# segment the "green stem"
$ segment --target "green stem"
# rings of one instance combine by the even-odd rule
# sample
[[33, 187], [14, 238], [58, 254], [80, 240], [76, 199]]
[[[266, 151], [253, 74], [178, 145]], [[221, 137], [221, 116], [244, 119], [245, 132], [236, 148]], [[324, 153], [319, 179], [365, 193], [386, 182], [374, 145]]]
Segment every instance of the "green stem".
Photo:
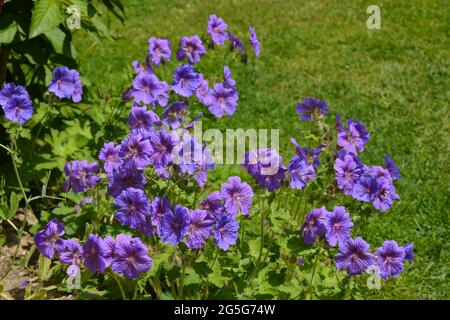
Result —
[[122, 298], [123, 300], [127, 300], [124, 290], [120, 281], [120, 278], [114, 273], [112, 273], [113, 276], [118, 286], [121, 293]]
[[245, 231], [245, 218], [242, 216], [241, 215], [240, 222], [241, 228], [240, 243], [241, 249], [244, 243]]
[[297, 217], [298, 211], [301, 204], [304, 192], [304, 189], [302, 189], [299, 200], [294, 216], [294, 221]]
[[41, 121], [40, 121], [38, 130], [35, 136], [34, 142], [33, 143], [30, 149], [29, 157], [32, 157], [33, 155], [34, 148], [36, 144], [41, 132], [49, 113], [53, 105], [53, 98], [52, 100], [53, 94], [51, 93], [49, 93], [49, 97], [47, 109]]
[[307, 293], [309, 294], [309, 298], [311, 301], [312, 295], [312, 286], [316, 270], [317, 265], [320, 252], [321, 248], [321, 247], [318, 243], [317, 247], [316, 254], [315, 258], [312, 272], [311, 277], [310, 279]]
[[249, 274], [248, 281], [250, 281], [256, 272], [259, 267], [261, 260], [262, 255], [264, 246], [264, 221], [267, 214], [270, 209], [271, 201], [270, 202], [269, 200], [267, 209], [263, 212], [262, 213], [261, 204], [260, 205], [261, 218], [260, 229], [260, 249], [258, 257], [255, 263], [255, 265], [251, 273]]

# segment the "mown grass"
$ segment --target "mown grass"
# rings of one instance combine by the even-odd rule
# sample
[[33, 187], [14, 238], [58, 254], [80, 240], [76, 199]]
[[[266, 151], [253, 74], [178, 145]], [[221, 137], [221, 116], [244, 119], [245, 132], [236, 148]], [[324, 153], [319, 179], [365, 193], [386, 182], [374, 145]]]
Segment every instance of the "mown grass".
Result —
[[[382, 11], [382, 30], [370, 30], [366, 28], [366, 8], [374, 1], [287, 1], [150, 1], [124, 0], [128, 18], [123, 26], [112, 19], [111, 28], [119, 39], [92, 46], [92, 41], [80, 34], [75, 38], [81, 49], [81, 71], [91, 79], [103, 96], [118, 96], [122, 91], [124, 70], [135, 59], [144, 60], [149, 36], [169, 37], [175, 52], [180, 36], [206, 32], [206, 22], [211, 12], [222, 16], [237, 36], [247, 37], [249, 23], [254, 26], [262, 44], [262, 57], [256, 61], [253, 57], [248, 66], [243, 67], [236, 58], [227, 60], [233, 72], [240, 94], [238, 111], [233, 117], [219, 121], [220, 128], [280, 128], [281, 151], [290, 156], [289, 137], [294, 136], [303, 141], [302, 133], [309, 127], [297, 120], [294, 107], [303, 97], [312, 96], [322, 98], [329, 104], [332, 118], [339, 111], [344, 118], [357, 118], [365, 124], [371, 133], [371, 139], [361, 159], [368, 164], [382, 164], [384, 153], [389, 152], [400, 168], [403, 178], [397, 184], [397, 190], [402, 199], [387, 214], [373, 213], [359, 231], [369, 243], [378, 246], [385, 239], [395, 239], [401, 243], [413, 241], [416, 247], [416, 261], [395, 281], [389, 280], [382, 290], [374, 292], [369, 298], [427, 299], [450, 298], [448, 273], [450, 260], [449, 239], [449, 183], [450, 173], [448, 161], [449, 141], [449, 73], [447, 1], [376, 1]], [[220, 71], [212, 68], [212, 62], [217, 57], [206, 58], [202, 71], [219, 77]]]

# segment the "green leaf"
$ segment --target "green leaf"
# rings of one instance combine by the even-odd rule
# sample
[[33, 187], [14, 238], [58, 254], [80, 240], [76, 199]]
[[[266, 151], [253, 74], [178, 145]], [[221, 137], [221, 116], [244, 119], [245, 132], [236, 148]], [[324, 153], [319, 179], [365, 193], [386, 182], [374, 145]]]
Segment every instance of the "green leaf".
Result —
[[6, 204], [0, 204], [0, 221], [7, 219], [7, 218], [9, 211], [8, 206], [7, 208]]
[[65, 32], [64, 32], [58, 27], [44, 33], [47, 38], [51, 43], [56, 52], [60, 54], [64, 54], [71, 57], [76, 58], [76, 52], [74, 47], [70, 40], [67, 36]]
[[0, 247], [4, 245], [6, 242], [6, 235], [4, 234], [0, 234]]
[[49, 279], [51, 276], [50, 268], [51, 264], [51, 260], [41, 254], [39, 257], [38, 262], [38, 275], [41, 281], [45, 281]]
[[58, 0], [40, 0], [35, 2], [34, 7], [32, 12], [32, 16], [30, 30], [30, 39], [51, 30], [63, 22], [60, 3]]
[[12, 218], [16, 213], [19, 207], [19, 203], [22, 197], [17, 194], [13, 192], [11, 192], [10, 199], [10, 205], [8, 219]]
[[76, 212], [74, 211], [76, 210], [72, 207], [56, 207], [52, 212], [53, 214], [58, 215], [65, 215]]
[[18, 26], [17, 23], [12, 15], [4, 12], [0, 20], [0, 44], [7, 44], [12, 42], [18, 30]]

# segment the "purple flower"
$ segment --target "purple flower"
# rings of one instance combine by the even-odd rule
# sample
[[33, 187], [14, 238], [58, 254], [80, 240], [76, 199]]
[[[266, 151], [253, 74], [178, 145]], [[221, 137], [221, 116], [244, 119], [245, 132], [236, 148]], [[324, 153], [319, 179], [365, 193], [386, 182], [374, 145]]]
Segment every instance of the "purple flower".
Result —
[[76, 239], [71, 239], [67, 240], [64, 240], [63, 248], [60, 252], [60, 263], [64, 265], [74, 264], [76, 265], [80, 265], [83, 255], [83, 249]]
[[413, 262], [414, 261], [414, 257], [413, 253], [414, 249], [414, 244], [412, 243], [408, 243], [403, 246], [405, 253], [405, 259], [409, 261], [409, 262]]
[[389, 171], [391, 175], [394, 180], [399, 179], [401, 179], [400, 173], [398, 168], [395, 163], [391, 158], [390, 160], [389, 154], [386, 154], [384, 161], [385, 163], [385, 168]]
[[223, 72], [224, 74], [224, 78], [223, 85], [227, 88], [235, 89], [235, 86], [236, 82], [232, 77], [231, 71], [229, 67], [228, 66], [224, 66]]
[[150, 142], [151, 148], [150, 155], [152, 160], [155, 167], [167, 167], [171, 163], [173, 159], [173, 155], [172, 155], [174, 147], [178, 144], [179, 138], [175, 132], [173, 131], [168, 132], [163, 129], [156, 131], [150, 135]]
[[118, 170], [120, 166], [121, 166], [123, 162], [119, 155], [120, 147], [121, 146], [115, 146], [113, 142], [109, 142], [104, 144], [103, 148], [100, 150], [99, 159], [100, 160], [104, 161], [104, 169], [106, 173], [110, 174], [114, 171]]
[[195, 72], [194, 67], [190, 65], [185, 64], [175, 69], [174, 78], [172, 85], [172, 89], [178, 94], [184, 97], [189, 97], [193, 95], [196, 91], [200, 83], [200, 78], [199, 74]]
[[250, 33], [249, 40], [254, 50], [256, 56], [259, 57], [260, 55], [260, 43], [258, 39], [255, 31], [253, 27], [251, 25], [249, 28]]
[[304, 223], [301, 230], [303, 235], [305, 244], [311, 244], [316, 241], [317, 237], [323, 237], [326, 233], [326, 229], [324, 223], [324, 218], [327, 216], [328, 212], [325, 207], [320, 207], [322, 208], [317, 208], [313, 209], [306, 215]]
[[[23, 288], [28, 286], [30, 284], [30, 280], [26, 280], [22, 281], [19, 285], [19, 287]], [[3, 4], [3, 0], [0, 0], [0, 15], [1, 13], [1, 7]]]
[[65, 227], [63, 223], [59, 219], [55, 218], [48, 222], [45, 228], [41, 230], [36, 233], [34, 238], [36, 247], [41, 254], [48, 258], [53, 258], [55, 251], [59, 252], [63, 249], [64, 245], [64, 241], [60, 237], [64, 235]]
[[145, 134], [149, 133], [153, 130], [153, 126], [161, 124], [159, 116], [153, 111], [148, 111], [146, 107], [133, 106], [129, 115], [128, 121], [128, 125], [130, 126], [132, 134]]
[[120, 170], [118, 171], [114, 171], [109, 177], [108, 193], [115, 198], [124, 190], [130, 187], [141, 189], [144, 189], [147, 181], [143, 173], [139, 171], [131, 170]]
[[195, 249], [199, 249], [203, 247], [205, 240], [211, 236], [212, 228], [214, 220], [208, 218], [208, 213], [204, 210], [190, 210], [189, 213], [189, 226], [188, 231], [187, 244], [188, 248]]
[[335, 206], [333, 211], [329, 213], [325, 216], [324, 223], [326, 230], [326, 239], [329, 246], [334, 247], [338, 243], [340, 245], [344, 244], [347, 239], [350, 238], [350, 229], [354, 226], [350, 219], [349, 213], [345, 209], [343, 206]]
[[336, 173], [336, 180], [338, 184], [339, 189], [342, 189], [346, 195], [351, 195], [355, 184], [360, 178], [363, 171], [362, 165], [357, 156], [352, 153], [347, 153], [344, 151], [339, 151], [336, 160], [334, 164], [334, 169]]
[[200, 72], [199, 77], [199, 84], [196, 91], [196, 96], [200, 103], [207, 105], [210, 103], [209, 87], [209, 83], [208, 80], [204, 79], [203, 73], [202, 75]]
[[231, 47], [232, 49], [236, 49], [242, 54], [246, 53], [245, 52], [245, 47], [244, 47], [242, 42], [241, 39], [232, 34], [229, 30], [228, 33], [228, 38], [230, 39]]
[[148, 249], [139, 238], [122, 237], [116, 242], [114, 256], [111, 263], [112, 270], [117, 273], [123, 275], [127, 279], [131, 279], [139, 277], [142, 274], [147, 272], [152, 267], [152, 259], [148, 255]]
[[23, 86], [14, 84], [15, 83], [5, 83], [0, 91], [0, 106], [5, 107], [7, 103], [11, 98], [16, 97], [22, 97], [29, 98], [28, 92], [26, 90]]
[[123, 158], [123, 163], [122, 167], [127, 170], [142, 170], [151, 163], [152, 148], [149, 140], [144, 138], [144, 136], [140, 134], [135, 134], [137, 135], [132, 135], [127, 138], [123, 139], [120, 145], [120, 150], [119, 155]]
[[188, 108], [188, 106], [182, 101], [175, 101], [166, 108], [162, 114], [163, 120], [162, 122], [167, 126], [172, 128], [173, 129], [177, 129], [181, 126], [182, 122], [183, 116], [186, 112]]
[[369, 174], [373, 177], [379, 182], [384, 179], [392, 182], [392, 177], [389, 171], [386, 169], [382, 167], [378, 166], [373, 166], [371, 167], [367, 167], [363, 168], [365, 169], [364, 171]]
[[182, 37], [179, 44], [180, 47], [176, 54], [179, 61], [181, 61], [187, 57], [189, 64], [194, 64], [200, 61], [200, 57], [206, 54], [206, 51], [201, 40], [198, 35], [194, 35], [190, 37]]
[[238, 96], [237, 92], [233, 89], [224, 87], [224, 84], [216, 83], [214, 87], [211, 91], [210, 89], [209, 98], [209, 111], [213, 114], [218, 118], [220, 118], [225, 114], [229, 116], [233, 115], [237, 108]]
[[305, 121], [310, 121], [316, 118], [322, 117], [328, 115], [328, 105], [323, 101], [316, 98], [305, 98], [303, 102], [298, 104], [296, 107], [296, 111], [300, 114], [300, 120]]
[[392, 207], [394, 201], [400, 199], [396, 192], [395, 187], [392, 180], [384, 178], [377, 179], [378, 185], [377, 192], [374, 197], [373, 202], [375, 208], [381, 211], [386, 211]]
[[377, 257], [377, 264], [379, 268], [379, 274], [382, 279], [387, 279], [392, 275], [395, 279], [403, 270], [404, 266], [403, 262], [405, 257], [405, 251], [403, 247], [399, 246], [396, 241], [392, 240], [387, 240], [382, 243], [382, 247], [376, 249]]
[[209, 17], [207, 32], [211, 35], [211, 37], [213, 42], [218, 45], [223, 45], [225, 42], [228, 36], [226, 31], [227, 31], [228, 26], [227, 25], [222, 18], [218, 17], [214, 14]]
[[199, 204], [201, 209], [205, 210], [210, 218], [216, 218], [224, 209], [223, 199], [220, 192], [216, 191], [214, 191], [205, 199], [200, 202]]
[[82, 89], [82, 84], [80, 80], [80, 75], [76, 70], [72, 70], [65, 66], [60, 67], [56, 67], [52, 72], [53, 78], [49, 86], [49, 92], [53, 93], [59, 98], [71, 98], [73, 102], [77, 102], [81, 101]]
[[137, 229], [146, 225], [146, 216], [150, 215], [150, 200], [146, 196], [143, 190], [134, 188], [126, 188], [114, 201], [114, 203], [118, 209], [115, 213], [115, 217], [119, 222], [122, 225], [128, 226], [133, 229]]
[[247, 152], [244, 156], [244, 163], [242, 165], [254, 178], [261, 188], [267, 189], [270, 193], [276, 189], [281, 187], [281, 183], [286, 177], [286, 173], [287, 169], [282, 165], [282, 158], [276, 150], [268, 149], [258, 149], [260, 150]]
[[354, 240], [349, 237], [346, 242], [339, 247], [340, 251], [335, 257], [336, 264], [337, 268], [341, 270], [346, 269], [349, 276], [361, 274], [368, 268], [373, 264], [374, 259], [373, 255], [369, 251], [370, 247], [369, 244], [360, 237], [358, 237]]
[[80, 267], [78, 265], [72, 264], [67, 269], [66, 274], [71, 278], [75, 278], [80, 271]]
[[75, 160], [74, 161], [66, 163], [64, 167], [65, 174], [68, 178], [64, 184], [64, 188], [66, 191], [72, 188], [74, 192], [86, 192], [88, 188], [94, 188], [97, 182], [101, 181], [100, 177], [96, 176], [99, 171], [99, 167], [97, 162], [88, 163], [86, 160], [79, 161]]
[[252, 203], [252, 199], [254, 195], [252, 188], [246, 183], [241, 181], [240, 177], [236, 176], [230, 176], [227, 183], [222, 184], [221, 189], [221, 196], [225, 201], [224, 206], [228, 213], [234, 216], [240, 211], [243, 215], [248, 216]]
[[305, 259], [301, 257], [297, 258], [296, 262], [299, 266], [303, 266], [305, 262]]
[[186, 132], [183, 136], [183, 140], [176, 147], [174, 151], [175, 158], [174, 161], [180, 167], [180, 171], [194, 176], [200, 186], [202, 186], [207, 179], [207, 169], [214, 169], [213, 161], [207, 148], [200, 145], [195, 137]]
[[277, 170], [275, 174], [262, 174], [257, 177], [256, 181], [259, 185], [261, 188], [266, 189], [270, 192], [272, 192], [277, 189], [281, 187], [281, 182], [286, 178], [286, 174], [287, 170], [285, 166], [280, 164], [278, 167], [278, 172]]
[[138, 231], [145, 236], [151, 236], [155, 235], [156, 231], [156, 229], [151, 219], [151, 215], [147, 215], [146, 217], [145, 215], [145, 224], [138, 228]]
[[150, 104], [150, 103], [154, 104], [158, 103], [162, 106], [166, 105], [168, 101], [168, 95], [169, 87], [165, 81], [159, 81], [156, 75], [148, 72], [141, 72], [136, 77], [133, 82], [133, 88], [131, 94], [135, 101], [139, 103]]
[[221, 213], [217, 218], [216, 223], [214, 230], [215, 237], [216, 243], [221, 250], [227, 251], [230, 245], [234, 245], [237, 241], [238, 235], [239, 224], [234, 216], [225, 213]]
[[160, 197], [158, 196], [154, 198], [154, 199], [151, 206], [151, 218], [153, 225], [157, 228], [157, 232], [160, 236], [162, 216], [167, 215], [173, 214], [172, 213], [172, 207], [169, 200], [166, 196], [162, 196]]
[[168, 39], [160, 39], [153, 37], [152, 37], [148, 39], [149, 45], [149, 55], [150, 53], [152, 63], [158, 66], [163, 62], [165, 61], [169, 61], [171, 57], [171, 48], [170, 43]]
[[341, 119], [340, 113], [337, 113], [336, 116], [336, 120], [335, 124], [336, 130], [338, 134], [344, 132], [345, 130], [345, 129], [342, 124]]
[[[114, 256], [115, 252], [116, 239], [115, 239], [110, 236], [106, 236], [103, 240], [104, 240], [104, 252], [103, 256], [106, 262], [106, 264], [108, 267], [111, 263]], [[118, 238], [123, 235], [121, 234], [120, 234], [116, 237]]]
[[379, 190], [379, 188], [377, 180], [373, 177], [369, 175], [363, 175], [359, 179], [354, 186], [352, 194], [353, 195], [351, 196], [360, 201], [366, 202], [373, 201]]
[[6, 103], [3, 107], [3, 110], [7, 119], [21, 125], [23, 124], [31, 118], [33, 113], [33, 106], [31, 100], [27, 96], [23, 95], [13, 95]]
[[307, 159], [308, 163], [313, 165], [314, 169], [318, 168], [320, 164], [320, 160], [319, 158], [321, 153], [324, 146], [323, 144], [319, 145], [318, 147], [314, 149], [310, 149], [307, 147], [301, 147], [298, 143], [295, 138], [291, 138], [290, 141], [295, 147], [296, 148], [295, 153], [298, 156], [303, 157]]
[[90, 234], [83, 247], [83, 251], [84, 265], [94, 273], [99, 272], [103, 272], [106, 268], [108, 264], [104, 257], [105, 251], [105, 244], [102, 238], [94, 234]]
[[[368, 142], [370, 135], [366, 130], [364, 125], [358, 121], [349, 119], [347, 121], [347, 129], [343, 130], [339, 129], [338, 134], [338, 145], [343, 148], [346, 152], [355, 153], [364, 151], [364, 145]], [[341, 124], [337, 126], [343, 129]]]
[[171, 244], [172, 245], [176, 245], [182, 241], [184, 237], [187, 233], [189, 226], [189, 210], [185, 207], [179, 205], [175, 205], [174, 213], [170, 212], [166, 212], [162, 217], [161, 222], [161, 229], [160, 234], [163, 241]]
[[305, 157], [295, 156], [289, 163], [288, 169], [290, 176], [290, 184], [291, 188], [296, 189], [303, 189], [307, 185], [308, 181], [315, 179], [316, 175], [315, 171], [313, 166], [309, 164]]

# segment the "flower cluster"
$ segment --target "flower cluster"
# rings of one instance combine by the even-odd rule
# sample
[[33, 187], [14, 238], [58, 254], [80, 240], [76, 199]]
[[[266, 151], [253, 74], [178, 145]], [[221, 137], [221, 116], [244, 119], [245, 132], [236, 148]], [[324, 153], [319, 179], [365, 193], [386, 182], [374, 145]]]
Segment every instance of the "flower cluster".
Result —
[[93, 273], [99, 272], [103, 272], [110, 266], [115, 273], [122, 275], [128, 279], [135, 278], [146, 272], [151, 268], [152, 260], [148, 255], [148, 249], [142, 242], [140, 238], [133, 238], [129, 235], [119, 234], [115, 239], [109, 236], [102, 238], [94, 234], [90, 234], [82, 246], [75, 238], [65, 240], [61, 238], [64, 234], [65, 227], [63, 223], [55, 218], [48, 223], [45, 228], [36, 233], [35, 238], [36, 246], [41, 253], [51, 260], [58, 253], [61, 265], [68, 265], [67, 274], [71, 277], [75, 277], [80, 271], [80, 267], [83, 265]]
[[384, 279], [391, 277], [397, 277], [403, 270], [405, 259], [411, 262], [413, 261], [413, 243], [408, 243], [403, 246], [398, 246], [397, 242], [393, 240], [388, 240], [384, 241], [381, 247], [376, 249], [374, 254], [370, 252], [370, 245], [360, 237], [351, 238], [350, 231], [353, 226], [350, 216], [344, 207], [336, 205], [331, 213], [324, 207], [313, 209], [306, 216], [301, 231], [305, 244], [311, 244], [320, 238], [324, 238], [330, 247], [339, 246], [339, 253], [336, 254], [335, 258], [337, 269], [346, 270], [349, 276], [363, 274], [366, 270], [372, 266], [377, 266], [379, 271], [379, 276]]
[[400, 178], [399, 170], [393, 161], [386, 155], [384, 167], [378, 166], [373, 166], [369, 167], [362, 163], [359, 159], [356, 152], [364, 150], [364, 144], [369, 140], [369, 134], [362, 123], [352, 120], [348, 120], [348, 131], [343, 129], [338, 116], [337, 122], [338, 134], [338, 143], [343, 149], [338, 151], [334, 166], [338, 186], [346, 195], [350, 195], [357, 200], [364, 202], [372, 202], [375, 208], [381, 211], [386, 211], [391, 208], [394, 202], [400, 199], [396, 192], [394, 181]]
[[[32, 117], [33, 113], [33, 104], [26, 89], [22, 86], [11, 83], [5, 83], [0, 91], [0, 105], [4, 112], [7, 119], [20, 125], [22, 125]], [[56, 67], [52, 73], [53, 77], [50, 83], [48, 90], [50, 93], [54, 93], [58, 98], [71, 98], [73, 102], [77, 102], [81, 101], [82, 89], [82, 85], [78, 71], [64, 67]]]
[[[208, 81], [193, 66], [206, 52], [198, 36], [182, 37], [177, 55], [178, 60], [187, 59], [189, 63], [176, 67], [171, 87], [154, 73], [153, 65], [157, 67], [170, 59], [171, 55], [169, 39], [150, 38], [148, 58], [144, 66], [139, 61], [132, 62], [136, 75], [131, 86], [123, 96], [133, 103], [128, 117], [129, 133], [117, 146], [114, 142], [106, 142], [100, 150], [99, 159], [108, 178], [108, 194], [113, 197], [116, 209], [114, 216], [118, 223], [149, 237], [158, 237], [165, 243], [176, 245], [184, 241], [189, 249], [201, 249], [207, 239], [214, 237], [217, 245], [221, 250], [226, 250], [237, 241], [239, 225], [237, 221], [237, 214], [249, 215], [253, 194], [252, 188], [238, 177], [231, 177], [221, 188], [221, 192], [214, 192], [200, 202], [198, 209], [191, 209], [178, 204], [171, 204], [169, 199], [163, 194], [150, 199], [145, 188], [147, 181], [144, 171], [150, 167], [160, 178], [167, 179], [176, 174], [191, 175], [202, 188], [207, 180], [207, 172], [214, 168], [209, 150], [190, 134], [189, 130], [201, 114], [188, 123], [189, 105], [188, 98], [195, 97], [217, 117], [234, 114], [237, 106], [238, 94], [229, 68], [224, 66], [223, 83], [217, 83], [210, 90]], [[93, 272], [104, 272], [109, 265], [113, 271], [127, 278], [135, 278], [146, 272], [151, 265], [147, 247], [137, 238], [121, 234], [114, 238], [108, 236], [103, 239], [97, 235], [90, 235], [83, 246], [74, 239], [59, 240], [63, 233], [54, 231], [54, 221], [37, 233], [36, 241], [39, 251], [51, 259], [55, 249], [60, 255], [62, 264], [70, 265], [68, 269], [69, 276], [75, 276], [82, 264]], [[65, 165], [66, 181], [64, 185], [65, 190], [71, 189], [75, 192], [86, 192], [100, 181], [98, 163], [74, 160]], [[68, 80], [71, 73], [63, 68], [55, 71], [51, 90], [61, 97], [67, 97], [73, 86]], [[167, 106], [172, 92], [178, 96], [177, 100]], [[155, 110], [157, 105], [165, 108], [160, 116]], [[86, 203], [79, 203], [79, 210]]]

